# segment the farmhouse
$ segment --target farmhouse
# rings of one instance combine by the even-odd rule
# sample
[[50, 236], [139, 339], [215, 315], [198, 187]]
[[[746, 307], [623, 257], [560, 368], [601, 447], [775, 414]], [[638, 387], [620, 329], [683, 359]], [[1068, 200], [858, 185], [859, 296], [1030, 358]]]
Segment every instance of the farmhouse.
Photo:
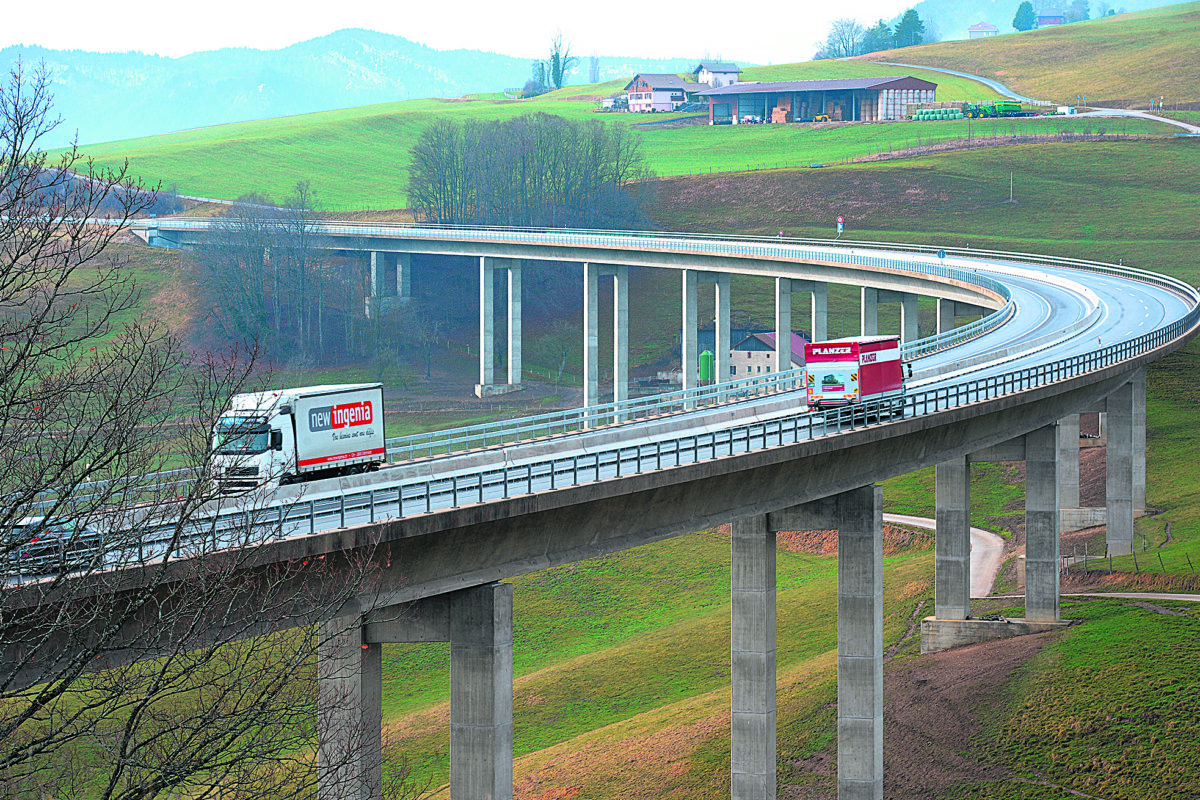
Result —
[[969, 27], [968, 32], [969, 39], [976, 39], [994, 36], [999, 33], [999, 29], [995, 26], [983, 21], [981, 21]]
[[700, 63], [692, 72], [696, 82], [712, 87], [717, 87], [729, 85], [738, 82], [741, 71], [737, 64], [728, 62], [716, 62], [706, 61]]
[[1066, 24], [1066, 16], [1061, 10], [1055, 9], [1047, 9], [1037, 13], [1035, 23], [1035, 27], [1039, 29], [1044, 28], [1062, 25]]
[[[776, 332], [751, 333], [731, 348], [730, 371], [733, 378], [748, 377], [782, 370], [776, 367]], [[789, 369], [803, 366], [806, 339], [798, 333], [792, 332], [792, 355], [791, 364], [781, 369]]]
[[773, 82], [743, 82], [701, 91], [698, 96], [709, 99], [709, 124], [736, 124], [747, 121], [789, 122], [808, 121], [824, 113], [832, 120], [849, 121], [884, 121], [904, 118], [908, 103], [935, 102], [936, 83], [909, 76], [887, 77]]
[[628, 94], [629, 112], [655, 112], [672, 111], [687, 102], [689, 94], [694, 94], [705, 87], [700, 84], [687, 82], [677, 75], [671, 74], [643, 74], [636, 75], [626, 86], [625, 90]]

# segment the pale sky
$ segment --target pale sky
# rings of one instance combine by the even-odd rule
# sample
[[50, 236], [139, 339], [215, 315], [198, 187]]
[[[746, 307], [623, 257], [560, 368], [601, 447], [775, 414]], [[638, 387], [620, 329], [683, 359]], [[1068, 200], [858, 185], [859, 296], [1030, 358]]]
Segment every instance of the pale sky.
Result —
[[28, 0], [3, 0], [4, 10], [0, 17], [0, 47], [16, 44], [110, 52], [132, 50], [170, 56], [234, 46], [275, 49], [346, 28], [365, 28], [401, 36], [438, 49], [470, 48], [526, 57], [543, 56], [554, 33], [561, 30], [576, 55], [694, 58], [703, 55], [761, 63], [782, 63], [809, 59], [834, 18], [851, 16], [868, 25], [878, 18], [892, 18], [912, 4], [899, 0], [845, 0], [838, 2], [759, 0], [749, 3], [726, 0], [654, 0], [638, 2], [531, 0], [509, 3], [482, 0], [413, 0], [326, 2], [262, 0], [206, 0], [202, 2], [96, 3], [92, 0], [60, 0], [48, 7]]

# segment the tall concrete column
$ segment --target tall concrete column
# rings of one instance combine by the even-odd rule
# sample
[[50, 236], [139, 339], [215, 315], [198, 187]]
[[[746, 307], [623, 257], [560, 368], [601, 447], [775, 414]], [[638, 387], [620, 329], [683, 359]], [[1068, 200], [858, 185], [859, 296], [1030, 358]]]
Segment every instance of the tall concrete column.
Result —
[[479, 382], [481, 387], [491, 386], [494, 382], [494, 260], [488, 257], [480, 257], [479, 261], [480, 267], [479, 340]]
[[868, 486], [838, 495], [841, 516], [838, 534], [838, 800], [883, 800], [883, 713], [882, 570], [882, 491], [880, 487]]
[[1134, 385], [1128, 381], [1107, 397], [1106, 491], [1107, 549], [1109, 555], [1125, 555], [1133, 552], [1134, 522], [1133, 486], [1134, 482]]
[[770, 531], [838, 529], [838, 800], [882, 800], [883, 788], [882, 490], [875, 486], [865, 486], [768, 515], [767, 527]]
[[319, 625], [318, 662], [318, 800], [375, 800], [380, 796], [382, 781], [382, 693], [381, 644], [364, 644], [360, 620], [356, 617], [341, 617]]
[[1146, 371], [1144, 367], [1135, 371], [1131, 379], [1133, 405], [1132, 410], [1133, 462], [1132, 468], [1133, 492], [1133, 510], [1136, 517], [1146, 510], [1146, 429], [1147, 425], [1146, 406]]
[[861, 287], [860, 323], [860, 335], [865, 336], [878, 335], [878, 290], [872, 287]]
[[1080, 419], [1078, 414], [1073, 414], [1059, 420], [1057, 428], [1058, 470], [1059, 501], [1062, 508], [1078, 508], [1080, 504], [1080, 449], [1079, 445]]
[[396, 296], [399, 298], [411, 298], [411, 276], [412, 272], [411, 263], [411, 254], [407, 253], [395, 253], [395, 258]]
[[522, 383], [522, 269], [520, 261], [512, 261], [507, 269], [508, 285], [508, 333], [507, 352], [508, 382], [512, 387]]
[[377, 297], [381, 295], [381, 283], [382, 271], [384, 264], [385, 254], [377, 251], [370, 251], [370, 272], [368, 296], [372, 298]]
[[776, 541], [765, 516], [760, 515], [732, 522], [732, 562], [731, 683], [732, 695], [731, 718], [732, 748], [731, 763], [733, 800], [774, 800], [776, 787]]
[[451, 797], [457, 800], [511, 800], [513, 793], [512, 764], [512, 585], [494, 584], [456, 592], [451, 599], [450, 628], [451, 652], [451, 702], [450, 771]]
[[955, 301], [944, 298], [938, 298], [937, 303], [937, 333], [940, 334], [952, 330], [955, 326]]
[[613, 278], [614, 306], [613, 364], [614, 386], [613, 401], [618, 402], [628, 399], [628, 270], [628, 266], [617, 266]]
[[775, 325], [777, 349], [777, 360], [775, 366], [776, 371], [784, 371], [790, 368], [791, 347], [792, 313], [792, 278], [776, 278], [775, 305]]
[[827, 320], [828, 316], [827, 307], [827, 296], [828, 284], [821, 282], [814, 282], [812, 287], [811, 306], [811, 331], [812, 341], [822, 341], [828, 339], [828, 331]]
[[583, 325], [583, 367], [584, 407], [596, 406], [599, 401], [598, 383], [599, 361], [598, 345], [599, 329], [599, 265], [584, 262], [583, 267], [584, 316]]
[[715, 282], [715, 343], [714, 364], [715, 370], [714, 381], [718, 383], [728, 381], [730, 376], [730, 324], [730, 273], [718, 273]]
[[683, 390], [696, 388], [698, 381], [697, 320], [698, 313], [697, 300], [698, 273], [694, 270], [684, 269], [682, 273], [681, 373]]
[[901, 342], [913, 341], [919, 338], [918, 307], [918, 295], [906, 293], [901, 296]]
[[1025, 617], [1032, 622], [1057, 622], [1060, 617], [1060, 596], [1059, 573], [1060, 565], [1059, 504], [1057, 471], [1058, 455], [1056, 426], [1052, 425], [1028, 433], [1025, 437], [1026, 468], [1025, 507], [1026, 560], [1025, 565]]
[[937, 464], [936, 471], [935, 600], [935, 619], [965, 620], [969, 618], [971, 578], [970, 563], [970, 466], [966, 456]]

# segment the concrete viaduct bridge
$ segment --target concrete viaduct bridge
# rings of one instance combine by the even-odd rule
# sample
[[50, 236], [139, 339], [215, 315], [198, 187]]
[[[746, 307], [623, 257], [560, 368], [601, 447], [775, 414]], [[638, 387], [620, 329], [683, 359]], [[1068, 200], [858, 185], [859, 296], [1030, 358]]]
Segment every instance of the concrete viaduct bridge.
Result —
[[[627, 269], [635, 265], [678, 270], [681, 274], [684, 364], [694, 363], [697, 285], [716, 285], [718, 357], [728, 355], [729, 274], [751, 274], [775, 279], [779, 332], [789, 331], [793, 292], [811, 294], [812, 329], [824, 333], [826, 284], [861, 286], [863, 333], [876, 332], [878, 302], [900, 301], [906, 347], [916, 369], [902, 418], [876, 421], [857, 413], [808, 413], [795, 391], [707, 407], [686, 400], [676, 416], [581, 428], [569, 434], [436, 458], [419, 459], [380, 472], [281, 489], [276, 500], [299, 510], [287, 517], [291, 535], [259, 547], [263, 563], [321, 554], [336, 561], [380, 546], [389, 552], [382, 606], [346, 608], [323, 652], [323, 681], [362, 700], [353, 712], [330, 711], [320, 724], [354, 732], [355, 758], [320, 771], [321, 797], [370, 800], [380, 786], [381, 644], [388, 642], [451, 642], [451, 796], [457, 800], [512, 797], [512, 593], [503, 579], [732, 521], [732, 796], [749, 800], [775, 797], [775, 531], [802, 529], [838, 529], [839, 798], [881, 798], [883, 794], [881, 494], [876, 481], [937, 464], [936, 613], [922, 624], [923, 646], [931, 648], [1059, 626], [1059, 528], [1061, 511], [1078, 505], [1078, 413], [1097, 410], [1108, 413], [1108, 546], [1113, 555], [1132, 551], [1135, 510], [1144, 506], [1145, 365], [1182, 345], [1200, 325], [1200, 294], [1178, 280], [1099, 263], [971, 251], [940, 254], [905, 247], [625, 234], [418, 228], [327, 223], [319, 227], [323, 247], [372, 253], [371, 262], [405, 269], [407, 253], [439, 253], [478, 256], [481, 276], [481, 394], [500, 391], [520, 381], [520, 260], [574, 261], [584, 264], [586, 399], [597, 399], [596, 307], [600, 274], [614, 275], [617, 400], [626, 381]], [[970, 619], [969, 463], [990, 460], [1026, 461], [1026, 618], [1006, 623]], [[490, 270], [509, 271], [509, 377], [502, 385], [491, 375]], [[208, 222], [160, 220], [137, 231], [149, 243], [190, 248], [204, 241]], [[939, 297], [939, 335], [917, 339], [915, 296]], [[982, 320], [954, 329], [954, 315], [983, 310]], [[728, 363], [720, 361], [717, 375], [728, 380]], [[606, 421], [623, 418], [619, 404]]]

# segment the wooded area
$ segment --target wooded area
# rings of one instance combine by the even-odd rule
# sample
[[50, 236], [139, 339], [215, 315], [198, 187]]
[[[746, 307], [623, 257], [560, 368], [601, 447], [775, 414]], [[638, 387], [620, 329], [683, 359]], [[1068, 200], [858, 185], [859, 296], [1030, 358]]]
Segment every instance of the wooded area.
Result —
[[503, 121], [459, 121], [443, 118], [428, 127], [413, 148], [409, 192], [410, 204], [420, 220], [432, 223], [609, 228], [635, 228], [643, 225], [644, 187], [637, 182], [647, 177], [638, 134], [623, 126], [587, 121], [573, 121], [545, 114], [536, 114]]

